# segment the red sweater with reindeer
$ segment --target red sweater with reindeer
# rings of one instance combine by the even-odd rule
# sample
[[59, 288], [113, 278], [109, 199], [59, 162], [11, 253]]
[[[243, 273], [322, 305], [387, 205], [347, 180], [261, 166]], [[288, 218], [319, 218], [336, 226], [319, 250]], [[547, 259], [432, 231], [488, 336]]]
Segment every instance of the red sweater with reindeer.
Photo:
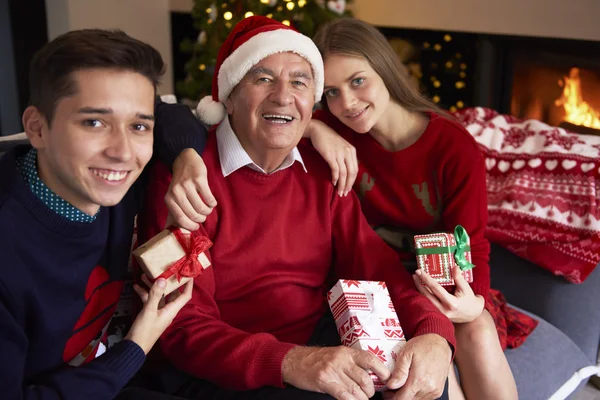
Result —
[[394, 152], [387, 151], [370, 134], [357, 134], [328, 112], [318, 111], [314, 117], [326, 123], [356, 148], [359, 164], [359, 172], [353, 189], [359, 196], [363, 211], [369, 223], [382, 238], [401, 255], [402, 260], [415, 260], [413, 235], [445, 231], [453, 233], [455, 225], [462, 225], [470, 236], [472, 253], [474, 280], [471, 286], [474, 292], [487, 298], [490, 285], [489, 254], [490, 246], [483, 233], [487, 223], [487, 198], [484, 160], [476, 141], [461, 125], [433, 113], [428, 114], [430, 121], [425, 131], [417, 141], [406, 149]]
[[[218, 204], [200, 229], [215, 243], [210, 250], [211, 266], [195, 279], [192, 299], [179, 313], [161, 339], [162, 350], [177, 368], [230, 389], [244, 390], [268, 386], [282, 387], [281, 367], [285, 354], [296, 345], [305, 344], [328, 306], [325, 294], [336, 278], [383, 281], [387, 283], [401, 323], [408, 338], [427, 333], [438, 333], [454, 346], [453, 325], [424, 296], [420, 295], [398, 257], [370, 228], [360, 210], [356, 195], [339, 198], [330, 180], [330, 171], [319, 155], [310, 148], [299, 146], [308, 174], [297, 161], [291, 167], [268, 175], [243, 167], [226, 177], [222, 175], [215, 134], [211, 134], [203, 157], [208, 171], [208, 180]], [[140, 227], [140, 239], [144, 240], [160, 232], [168, 215], [162, 199], [170, 181], [169, 171], [159, 163], [154, 170], [147, 206], [142, 216], [148, 223]]]

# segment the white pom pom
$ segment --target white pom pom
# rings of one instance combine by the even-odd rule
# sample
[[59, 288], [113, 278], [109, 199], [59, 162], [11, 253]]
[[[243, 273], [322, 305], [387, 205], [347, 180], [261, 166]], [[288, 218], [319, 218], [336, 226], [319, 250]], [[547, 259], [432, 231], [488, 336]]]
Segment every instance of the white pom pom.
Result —
[[225, 118], [226, 114], [226, 110], [224, 105], [220, 102], [215, 102], [212, 98], [212, 96], [204, 96], [199, 103], [196, 109], [199, 119], [205, 123], [209, 125], [214, 125], [219, 123]]

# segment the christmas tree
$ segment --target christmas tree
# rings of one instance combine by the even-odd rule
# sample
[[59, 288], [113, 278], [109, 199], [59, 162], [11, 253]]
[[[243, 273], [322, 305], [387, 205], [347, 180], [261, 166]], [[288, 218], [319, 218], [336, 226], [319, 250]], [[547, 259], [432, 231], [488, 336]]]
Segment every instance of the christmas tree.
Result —
[[176, 90], [179, 97], [196, 101], [205, 95], [210, 94], [213, 73], [219, 48], [226, 38], [233, 26], [242, 19], [254, 15], [260, 15], [275, 19], [293, 27], [307, 36], [312, 38], [319, 26], [335, 18], [352, 15], [346, 6], [351, 0], [249, 0], [195, 0], [192, 15], [195, 27], [199, 33], [197, 40], [187, 39], [181, 43], [181, 51], [191, 56], [185, 66], [186, 80], [177, 83]]

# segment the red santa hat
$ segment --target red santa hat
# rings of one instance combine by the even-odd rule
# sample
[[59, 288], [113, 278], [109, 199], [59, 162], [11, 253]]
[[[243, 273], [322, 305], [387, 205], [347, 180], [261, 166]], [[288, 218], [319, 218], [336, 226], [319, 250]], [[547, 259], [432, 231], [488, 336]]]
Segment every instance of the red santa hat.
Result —
[[315, 82], [315, 102], [319, 101], [323, 93], [324, 79], [324, 68], [322, 58], [314, 42], [309, 38], [290, 27], [270, 18], [259, 16], [251, 16], [240, 21], [229, 34], [219, 51], [212, 82], [212, 95], [204, 97], [197, 106], [197, 112], [200, 119], [207, 124], [212, 125], [220, 123], [226, 116], [225, 102], [234, 88], [243, 78], [250, 69], [268, 56], [278, 53], [287, 52], [293, 52], [306, 59], [311, 65]]

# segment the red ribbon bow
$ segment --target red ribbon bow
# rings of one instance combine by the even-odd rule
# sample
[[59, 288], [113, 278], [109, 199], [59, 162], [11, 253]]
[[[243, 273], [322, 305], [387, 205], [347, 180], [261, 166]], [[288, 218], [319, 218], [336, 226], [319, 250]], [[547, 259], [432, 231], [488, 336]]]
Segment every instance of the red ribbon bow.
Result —
[[213, 243], [205, 236], [200, 236], [192, 234], [187, 236], [177, 227], [171, 226], [166, 228], [173, 233], [186, 254], [185, 256], [175, 262], [156, 279], [162, 278], [167, 279], [175, 275], [179, 283], [183, 277], [193, 278], [198, 276], [203, 272], [203, 267], [198, 259], [199, 255], [210, 248]]

